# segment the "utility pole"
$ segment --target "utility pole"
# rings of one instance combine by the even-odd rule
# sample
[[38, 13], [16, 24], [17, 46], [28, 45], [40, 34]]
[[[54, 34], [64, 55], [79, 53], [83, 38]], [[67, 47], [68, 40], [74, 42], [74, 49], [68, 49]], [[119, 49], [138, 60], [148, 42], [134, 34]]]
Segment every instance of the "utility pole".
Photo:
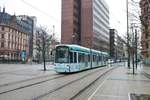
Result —
[[130, 70], [130, 52], [129, 39], [129, 27], [128, 23], [129, 25], [128, 16], [128, 0], [126, 0], [126, 5], [127, 13], [126, 11], [127, 15], [127, 47], [128, 51], [127, 49], [128, 53], [128, 67]]
[[[133, 74], [135, 74], [134, 62], [134, 51], [133, 49], [133, 53], [132, 56], [133, 54], [132, 58], [133, 70]], [[134, 47], [133, 48], [134, 50]]]
[[135, 28], [135, 56], [136, 66], [136, 70], [137, 68], [137, 30]]
[[46, 71], [46, 67], [45, 56], [45, 44], [46, 46], [45, 40], [45, 36], [43, 35], [42, 39], [43, 45], [42, 43], [43, 47], [42, 45], [43, 49], [42, 51], [43, 59], [44, 67], [44, 71]]
[[135, 70], [134, 66], [135, 60], [135, 35], [133, 34], [135, 34], [133, 30], [133, 26], [130, 28], [132, 28], [132, 32], [133, 36], [132, 41], [132, 60], [133, 70], [133, 74], [135, 74]]

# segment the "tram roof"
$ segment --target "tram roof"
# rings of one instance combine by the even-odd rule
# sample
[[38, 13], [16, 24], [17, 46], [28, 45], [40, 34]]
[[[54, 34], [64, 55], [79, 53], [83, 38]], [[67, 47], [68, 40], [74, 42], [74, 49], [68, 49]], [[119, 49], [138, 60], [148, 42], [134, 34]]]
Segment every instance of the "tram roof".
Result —
[[77, 51], [86, 53], [90, 53], [90, 49], [88, 48], [77, 45], [73, 44], [61, 44], [56, 46], [64, 46], [69, 48], [69, 49], [73, 51]]
[[64, 46], [69, 48], [70, 50], [75, 51], [86, 53], [90, 53], [92, 51], [93, 54], [98, 55], [96, 54], [101, 54], [108, 55], [108, 53], [107, 52], [103, 52], [92, 49], [81, 46], [73, 44], [60, 44], [55, 47], [61, 46]]
[[109, 54], [106, 52], [102, 52], [102, 54], [107, 55]]

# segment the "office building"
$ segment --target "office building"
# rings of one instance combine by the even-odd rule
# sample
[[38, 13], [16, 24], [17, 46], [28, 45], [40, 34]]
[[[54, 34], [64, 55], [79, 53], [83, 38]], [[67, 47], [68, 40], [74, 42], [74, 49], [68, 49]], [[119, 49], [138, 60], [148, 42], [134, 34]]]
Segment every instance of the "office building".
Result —
[[33, 54], [34, 49], [33, 48], [34, 44], [33, 46], [34, 37], [36, 30], [36, 24], [37, 20], [36, 17], [32, 16], [23, 15], [19, 15], [18, 17], [17, 15], [17, 19], [20, 23], [21, 22], [19, 26], [20, 28], [21, 26], [23, 30], [24, 29], [29, 35], [29, 42], [28, 40], [29, 46], [29, 55], [30, 59], [32, 59], [34, 52]]
[[142, 48], [141, 52], [144, 64], [145, 63], [146, 64], [150, 64], [150, 30], [149, 32], [150, 28], [150, 17], [149, 12], [150, 14], [150, 9], [149, 0], [142, 0], [140, 1], [141, 15], [140, 17], [142, 26], [141, 30], [142, 28], [141, 40], [141, 44]]
[[109, 54], [110, 52], [110, 58], [116, 60], [114, 61], [119, 60], [120, 60], [124, 58], [125, 58], [125, 56], [126, 48], [124, 48], [125, 46], [125, 42], [118, 34], [117, 30], [113, 29], [110, 29], [110, 49]]
[[86, 47], [93, 48], [98, 50], [107, 51], [108, 53], [109, 49], [109, 10], [107, 5], [105, 1], [103, 0], [62, 0], [62, 17], [61, 38], [61, 42], [64, 44], [78, 44]]
[[22, 16], [11, 15], [5, 12], [5, 8], [4, 7], [2, 12], [0, 12], [0, 60], [6, 60], [21, 61], [23, 57], [25, 61], [26, 60], [31, 56], [31, 44], [34, 44], [30, 41], [34, 39], [31, 39], [33, 32], [33, 26], [34, 28], [33, 21], [34, 23], [33, 19], [27, 16]]

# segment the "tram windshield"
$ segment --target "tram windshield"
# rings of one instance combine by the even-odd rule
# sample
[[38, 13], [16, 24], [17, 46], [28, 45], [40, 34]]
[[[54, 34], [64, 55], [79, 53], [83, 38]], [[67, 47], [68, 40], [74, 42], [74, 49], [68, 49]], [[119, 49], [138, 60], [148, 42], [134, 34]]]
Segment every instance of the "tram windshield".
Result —
[[66, 47], [58, 47], [56, 50], [56, 57], [55, 62], [58, 63], [68, 63], [69, 61], [69, 55], [68, 48]]

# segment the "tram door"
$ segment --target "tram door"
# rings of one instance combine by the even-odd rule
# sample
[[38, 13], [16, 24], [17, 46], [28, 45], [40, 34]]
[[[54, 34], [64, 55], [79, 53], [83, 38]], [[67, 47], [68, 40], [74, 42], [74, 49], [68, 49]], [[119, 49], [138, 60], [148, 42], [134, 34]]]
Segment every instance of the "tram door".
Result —
[[77, 53], [75, 52], [73, 52], [73, 59], [74, 63], [77, 63]]
[[88, 67], [88, 54], [86, 55], [84, 55], [85, 65], [85, 67]]
[[99, 61], [99, 56], [97, 54], [96, 58], [97, 66]]

